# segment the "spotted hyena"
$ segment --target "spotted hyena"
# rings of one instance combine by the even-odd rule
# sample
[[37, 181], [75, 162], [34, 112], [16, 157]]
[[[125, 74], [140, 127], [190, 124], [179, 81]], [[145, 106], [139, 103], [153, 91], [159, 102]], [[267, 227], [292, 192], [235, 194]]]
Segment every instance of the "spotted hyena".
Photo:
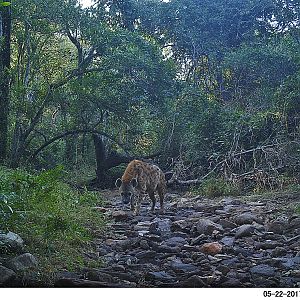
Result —
[[157, 192], [159, 196], [160, 202], [160, 209], [163, 213], [163, 203], [166, 192], [166, 182], [164, 174], [158, 166], [152, 164], [137, 160], [132, 160], [128, 165], [122, 177], [117, 179], [115, 184], [118, 187], [124, 204], [128, 204], [130, 202], [131, 206], [131, 210], [135, 210], [135, 214], [139, 214], [141, 202], [145, 197], [147, 193], [152, 201], [151, 211], [154, 212], [155, 205], [156, 203], [155, 192]]

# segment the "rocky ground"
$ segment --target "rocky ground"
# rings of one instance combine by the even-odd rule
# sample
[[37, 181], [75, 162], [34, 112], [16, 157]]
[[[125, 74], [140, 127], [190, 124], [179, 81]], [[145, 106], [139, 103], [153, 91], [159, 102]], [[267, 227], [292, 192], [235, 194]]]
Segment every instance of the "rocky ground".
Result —
[[112, 221], [106, 234], [95, 241], [97, 252], [105, 264], [102, 268], [86, 269], [79, 273], [61, 273], [54, 286], [127, 287], [300, 287], [300, 216], [294, 212], [295, 205], [299, 205], [300, 194], [279, 194], [271, 197], [241, 198], [205, 199], [201, 197], [184, 196], [177, 194], [169, 194], [164, 215], [149, 213], [150, 204], [147, 200], [143, 203], [140, 216], [134, 216], [128, 209], [124, 209], [116, 192], [109, 191], [104, 194], [108, 200], [107, 206], [96, 208], [110, 217]]

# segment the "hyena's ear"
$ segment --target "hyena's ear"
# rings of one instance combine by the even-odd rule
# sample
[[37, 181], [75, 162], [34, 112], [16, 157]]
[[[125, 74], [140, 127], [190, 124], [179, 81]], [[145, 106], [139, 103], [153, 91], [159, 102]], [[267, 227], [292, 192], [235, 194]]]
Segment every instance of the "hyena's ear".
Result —
[[119, 178], [118, 178], [115, 183], [116, 187], [120, 187], [122, 183], [122, 180]]
[[131, 181], [132, 186], [135, 188], [138, 184], [138, 182], [136, 178], [133, 178]]

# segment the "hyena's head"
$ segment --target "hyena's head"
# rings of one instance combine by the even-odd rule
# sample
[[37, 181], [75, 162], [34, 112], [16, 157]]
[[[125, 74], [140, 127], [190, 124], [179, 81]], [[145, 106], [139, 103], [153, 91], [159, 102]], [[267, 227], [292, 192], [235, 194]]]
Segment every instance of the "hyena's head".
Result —
[[135, 189], [138, 183], [136, 178], [134, 178], [130, 181], [122, 181], [122, 179], [120, 178], [118, 178], [115, 183], [115, 184], [119, 189], [119, 190], [122, 200], [123, 203], [126, 204], [130, 203], [133, 199], [134, 197]]

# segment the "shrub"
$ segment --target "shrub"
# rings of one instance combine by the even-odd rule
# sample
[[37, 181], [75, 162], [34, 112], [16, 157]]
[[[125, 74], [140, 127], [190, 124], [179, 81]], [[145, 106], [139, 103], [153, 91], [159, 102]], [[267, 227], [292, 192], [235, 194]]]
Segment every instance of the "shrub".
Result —
[[91, 248], [90, 242], [96, 229], [98, 233], [102, 229], [105, 223], [104, 216], [92, 208], [104, 202], [98, 193], [89, 191], [79, 192], [73, 189], [61, 180], [64, 174], [62, 166], [57, 168], [43, 172], [37, 175], [32, 175], [25, 171], [19, 170], [0, 169], [0, 217], [1, 221], [0, 226], [2, 231], [12, 231], [17, 233], [25, 240], [29, 252], [35, 255], [39, 258], [42, 271], [43, 274], [47, 276], [60, 268], [66, 268], [71, 269], [82, 266], [84, 262], [84, 249]]
[[221, 178], [211, 178], [204, 181], [203, 181], [199, 187], [194, 190], [194, 194], [196, 192], [210, 198], [222, 196], [234, 195], [238, 195], [240, 194], [240, 190], [238, 186], [225, 180]]

